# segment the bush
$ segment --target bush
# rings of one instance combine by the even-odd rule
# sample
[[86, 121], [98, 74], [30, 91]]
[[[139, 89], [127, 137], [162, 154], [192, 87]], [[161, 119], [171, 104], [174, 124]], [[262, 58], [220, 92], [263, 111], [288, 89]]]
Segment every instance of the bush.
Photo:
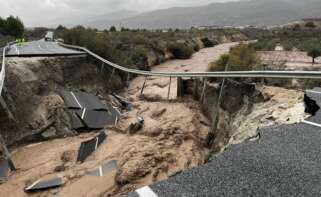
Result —
[[224, 54], [215, 62], [210, 63], [209, 67], [209, 71], [215, 72], [216, 71], [225, 71], [225, 69], [228, 63], [229, 59], [229, 54]]
[[203, 38], [201, 40], [206, 48], [215, 46], [217, 43], [215, 43], [207, 37]]
[[231, 49], [229, 54], [225, 54], [220, 57], [216, 62], [210, 64], [209, 66], [209, 70], [212, 71], [224, 71], [226, 67], [227, 66], [228, 66], [227, 70], [232, 71], [241, 71], [254, 70], [261, 69], [261, 64], [259, 60], [256, 55], [256, 52], [253, 47], [243, 44], [241, 44]]
[[312, 58], [312, 62], [314, 65], [315, 61], [316, 58], [321, 56], [321, 51], [318, 49], [314, 48], [314, 49], [309, 50], [307, 54], [309, 56]]
[[173, 43], [168, 46], [169, 51], [173, 54], [175, 58], [180, 59], [189, 59], [192, 55], [194, 51], [192, 48], [183, 43]]
[[135, 49], [133, 54], [131, 58], [132, 58], [133, 63], [140, 69], [143, 70], [147, 70], [146, 66], [147, 64], [147, 55], [148, 51], [144, 48], [141, 46]]
[[10, 16], [5, 19], [2, 19], [0, 16], [0, 33], [18, 38], [18, 37], [22, 37], [24, 32], [24, 26], [21, 20], [17, 17]]
[[307, 27], [310, 28], [314, 28], [317, 26], [313, 23], [315, 22], [310, 21], [312, 22], [308, 22], [304, 25]]

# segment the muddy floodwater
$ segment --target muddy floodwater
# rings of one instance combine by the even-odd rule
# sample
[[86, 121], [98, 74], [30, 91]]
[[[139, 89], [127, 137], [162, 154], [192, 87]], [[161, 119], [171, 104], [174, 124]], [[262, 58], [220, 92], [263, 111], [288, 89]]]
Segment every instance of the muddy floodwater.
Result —
[[[129, 87], [123, 91], [122, 96], [126, 97], [133, 105], [133, 110], [122, 113], [118, 126], [103, 129], [107, 137], [97, 150], [82, 163], [76, 162], [79, 147], [82, 142], [96, 136], [98, 132], [83, 133], [77, 136], [31, 144], [12, 150], [12, 159], [18, 170], [13, 172], [6, 183], [0, 185], [0, 196], [12, 197], [33, 196], [118, 196], [158, 181], [167, 179], [172, 174], [204, 164], [208, 157], [210, 150], [203, 145], [209, 129], [210, 122], [202, 113], [198, 102], [188, 97], [177, 100], [177, 81], [173, 78], [170, 84], [169, 78], [157, 77], [148, 77], [144, 91], [145, 100], [140, 99], [141, 88], [145, 77], [137, 77], [130, 82]], [[303, 93], [296, 91], [286, 94], [284, 89], [261, 87], [261, 91], [271, 98], [267, 103], [253, 106], [256, 112], [247, 114], [248, 119], [256, 119], [255, 124], [241, 118], [236, 120], [242, 123], [240, 129], [231, 139], [231, 143], [238, 143], [250, 137], [261, 123], [262, 118], [282, 123], [287, 121], [291, 123], [300, 121], [304, 115], [304, 109], [302, 101]], [[191, 72], [206, 71], [209, 63], [217, 59], [238, 43], [228, 43], [209, 48], [203, 49], [196, 53], [188, 60], [171, 60], [152, 68], [156, 71]], [[25, 187], [35, 181], [48, 176], [58, 176], [63, 177], [64, 184], [60, 187], [35, 193], [27, 193], [23, 191]], [[113, 160], [117, 160], [117, 167], [100, 177], [87, 175], [88, 171], [93, 170], [102, 165]], [[136, 133], [129, 133], [127, 129], [131, 123], [135, 122], [139, 116], [144, 118], [144, 127]], [[170, 88], [169, 100], [167, 100], [169, 84]], [[251, 130], [247, 133], [246, 129], [250, 124]], [[281, 97], [273, 96], [283, 92]], [[270, 110], [264, 110], [267, 106]], [[295, 118], [290, 114], [296, 114]]]

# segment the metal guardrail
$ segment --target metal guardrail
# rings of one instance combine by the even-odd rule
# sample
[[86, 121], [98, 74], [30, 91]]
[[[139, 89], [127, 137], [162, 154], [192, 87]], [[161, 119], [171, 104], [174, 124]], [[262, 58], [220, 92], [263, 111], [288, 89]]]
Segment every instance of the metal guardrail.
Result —
[[2, 64], [0, 74], [0, 95], [2, 94], [3, 84], [4, 86], [5, 72], [5, 55], [6, 53], [7, 47], [6, 45], [3, 49], [2, 54]]
[[60, 43], [58, 44], [62, 46], [68, 48], [84, 51], [93, 57], [110, 66], [114, 68], [128, 73], [146, 76], [152, 76], [175, 77], [188, 77], [211, 78], [273, 78], [294, 79], [321, 79], [321, 71], [237, 71], [215, 72], [163, 72], [145, 71], [134, 69], [127, 68], [108, 61], [84, 47], [77, 46]]
[[3, 85], [4, 87], [5, 73], [6, 68], [5, 64], [6, 60], [5, 61], [6, 57], [6, 53], [9, 49], [10, 46], [16, 42], [10, 42], [3, 48], [2, 55], [2, 62], [0, 74], [0, 96], [2, 95]]

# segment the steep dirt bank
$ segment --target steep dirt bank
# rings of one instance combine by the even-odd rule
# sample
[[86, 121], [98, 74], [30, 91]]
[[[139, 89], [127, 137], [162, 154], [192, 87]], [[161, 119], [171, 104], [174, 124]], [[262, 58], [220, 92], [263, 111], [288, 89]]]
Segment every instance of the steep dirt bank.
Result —
[[203, 100], [200, 100], [203, 91], [203, 85], [194, 86], [197, 84], [201, 84], [200, 82], [196, 83], [193, 79], [187, 82], [189, 89], [186, 94], [193, 94], [195, 98], [201, 101], [201, 107], [204, 114], [211, 120], [218, 114], [218, 123], [213, 136], [211, 146], [211, 150], [213, 153], [217, 153], [221, 152], [231, 144], [237, 144], [249, 139], [256, 138], [258, 134], [257, 132], [258, 128], [278, 124], [291, 124], [301, 122], [309, 115], [305, 113], [304, 96], [304, 92], [303, 91], [281, 88], [270, 86], [265, 86], [258, 84], [251, 84], [230, 80], [226, 80], [222, 94], [222, 101], [218, 109], [217, 102], [221, 87], [221, 83], [206, 83], [205, 95]]
[[121, 89], [123, 86], [120, 78], [116, 74], [111, 85], [107, 80], [111, 74], [105, 72], [102, 74], [99, 73], [99, 68], [90, 63], [86, 63], [86, 57], [77, 57], [75, 58], [9, 58], [7, 62], [5, 86], [8, 90], [8, 95], [11, 99], [7, 101], [13, 114], [15, 121], [5, 122], [1, 122], [1, 133], [8, 145], [12, 145], [16, 142], [31, 134], [40, 130], [51, 122], [54, 118], [58, 117], [59, 121], [52, 127], [56, 131], [58, 136], [63, 136], [71, 134], [70, 127], [67, 123], [66, 116], [63, 107], [63, 101], [58, 95], [59, 91], [65, 89], [81, 89], [93, 92], [98, 92], [103, 95], [107, 95], [110, 90], [115, 89]]
[[[209, 129], [211, 114], [217, 110], [214, 106], [217, 100], [219, 84], [210, 84], [206, 91], [207, 98], [201, 108], [198, 101], [192, 99], [190, 95], [177, 99], [177, 82], [174, 78], [171, 84], [170, 101], [167, 101], [169, 78], [153, 77], [148, 77], [143, 95], [145, 99], [140, 100], [140, 91], [145, 77], [136, 77], [130, 84], [128, 88], [124, 90], [122, 95], [128, 98], [133, 103], [133, 109], [128, 112], [123, 112], [119, 125], [115, 128], [106, 128], [102, 130], [108, 135], [106, 141], [82, 164], [76, 162], [77, 153], [81, 142], [94, 136], [95, 132], [81, 134], [77, 136], [53, 140], [18, 148], [13, 151], [12, 158], [18, 169], [12, 174], [7, 183], [0, 185], [0, 193], [9, 196], [30, 196], [22, 190], [25, 185], [44, 176], [53, 175], [62, 175], [66, 183], [62, 187], [38, 193], [31, 196], [50, 196], [58, 194], [64, 196], [114, 196], [121, 195], [157, 181], [163, 180], [172, 174], [203, 164], [207, 159], [211, 150], [203, 146]], [[257, 87], [240, 83], [235, 84], [231, 82], [227, 86], [220, 112], [223, 117], [220, 124], [222, 129], [218, 130], [216, 140], [212, 149], [221, 150], [230, 143], [238, 143], [253, 136], [258, 125], [256, 123], [249, 130], [247, 126], [252, 123], [251, 119], [271, 120], [271, 124], [278, 122], [268, 117], [275, 112], [276, 119], [283, 123], [283, 119], [278, 118], [278, 113], [282, 114], [297, 104], [302, 104], [299, 92], [295, 91], [288, 95], [288, 90], [269, 87]], [[160, 65], [154, 68], [155, 70], [188, 71], [203, 71], [207, 69], [208, 63], [213, 61], [222, 54], [228, 52], [229, 48], [237, 43], [218, 45], [213, 48], [204, 49], [197, 53], [189, 60], [174, 60]], [[92, 73], [88, 73], [84, 76], [83, 86], [77, 86], [77, 81], [79, 77], [75, 77], [75, 83], [68, 87], [87, 88], [87, 90], [106, 90], [104, 86], [92, 86], [96, 83], [106, 85], [104, 79], [93, 77]], [[88, 170], [94, 169], [110, 160], [118, 160], [117, 168], [103, 177], [92, 177], [85, 175]], [[129, 124], [135, 121], [138, 116], [144, 117], [145, 122], [144, 126], [140, 131], [133, 133], [128, 131]], [[107, 101], [109, 96], [102, 91], [102, 98]], [[289, 107], [285, 106], [279, 106], [279, 102], [284, 104], [291, 103]], [[202, 92], [201, 85], [198, 92]], [[202, 110], [207, 116], [202, 115]], [[189, 89], [194, 88], [190, 84]], [[283, 92], [282, 96], [276, 96]], [[34, 103], [32, 106], [37, 107]]]

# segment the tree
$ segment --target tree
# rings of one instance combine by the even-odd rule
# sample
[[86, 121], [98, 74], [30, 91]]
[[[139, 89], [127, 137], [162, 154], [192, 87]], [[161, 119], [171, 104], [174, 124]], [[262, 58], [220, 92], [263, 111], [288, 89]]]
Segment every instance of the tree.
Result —
[[321, 56], [321, 51], [319, 49], [313, 48], [315, 49], [311, 49], [308, 53], [308, 56], [312, 58], [312, 64], [315, 64], [315, 59], [320, 56]]
[[63, 31], [67, 29], [65, 26], [61, 25], [59, 25], [56, 29], [56, 31]]
[[5, 26], [5, 30], [6, 34], [16, 37], [22, 37], [24, 32], [24, 26], [21, 20], [17, 17], [9, 16], [6, 20]]
[[112, 32], [116, 32], [117, 30], [115, 26], [111, 26], [109, 31]]
[[5, 32], [4, 33], [5, 30], [6, 20], [0, 17], [0, 33], [4, 34]]
[[311, 28], [315, 28], [316, 26], [314, 22], [310, 21], [311, 22], [307, 22], [305, 25], [306, 27]]

